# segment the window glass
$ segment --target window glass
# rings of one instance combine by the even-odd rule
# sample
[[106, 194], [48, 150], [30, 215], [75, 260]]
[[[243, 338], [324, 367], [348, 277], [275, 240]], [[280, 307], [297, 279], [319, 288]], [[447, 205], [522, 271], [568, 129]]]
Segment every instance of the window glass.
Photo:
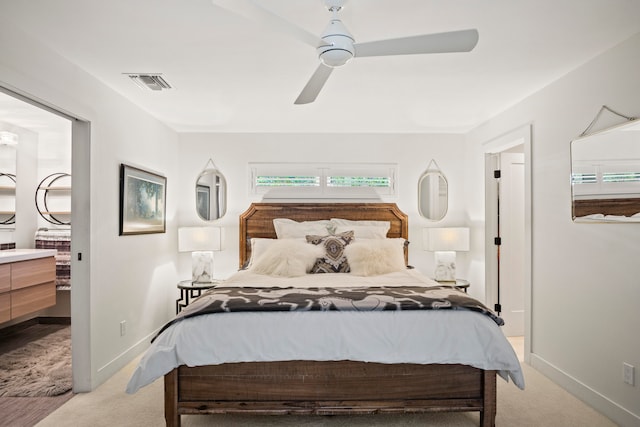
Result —
[[251, 193], [265, 195], [265, 197], [328, 198], [366, 198], [384, 196], [395, 196], [397, 166], [393, 164], [336, 164], [314, 163], [250, 163], [249, 167], [250, 173]]

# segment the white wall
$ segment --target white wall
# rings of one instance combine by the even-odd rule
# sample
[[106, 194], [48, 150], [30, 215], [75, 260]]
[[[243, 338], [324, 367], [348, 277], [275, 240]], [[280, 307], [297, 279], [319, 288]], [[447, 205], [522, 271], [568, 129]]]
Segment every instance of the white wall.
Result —
[[[226, 244], [224, 252], [215, 253], [215, 268], [218, 275], [224, 277], [238, 269], [238, 216], [247, 209], [252, 201], [261, 201], [249, 193], [249, 176], [248, 163], [253, 161], [268, 162], [390, 162], [398, 164], [399, 197], [382, 200], [396, 203], [409, 217], [410, 263], [428, 275], [433, 272], [433, 253], [422, 250], [422, 228], [429, 226], [466, 226], [464, 168], [460, 155], [464, 145], [464, 135], [368, 134], [180, 134], [181, 188], [191, 189], [180, 194], [178, 213], [181, 227], [206, 224], [197, 217], [195, 210], [195, 193], [194, 186], [197, 177], [210, 157], [227, 178], [229, 195], [227, 215], [216, 223], [225, 227]], [[449, 180], [449, 212], [442, 222], [430, 222], [418, 215], [417, 188], [418, 180], [433, 157]], [[190, 276], [190, 259], [188, 254], [180, 254], [180, 274], [184, 279]], [[459, 253], [459, 276], [467, 277], [467, 253]]]
[[[176, 282], [176, 196], [178, 192], [177, 135], [172, 131], [77, 67], [35, 42], [17, 28], [4, 24], [0, 28], [0, 85], [23, 93], [90, 122], [90, 147], [74, 147], [73, 154], [87, 152], [88, 163], [79, 163], [81, 158], [74, 158], [74, 181], [83, 185], [74, 185], [74, 197], [82, 208], [73, 214], [89, 223], [90, 246], [72, 248], [72, 258], [77, 259], [78, 250], [83, 251], [83, 261], [73, 264], [72, 325], [74, 353], [74, 391], [85, 391], [92, 389], [108, 378], [131, 359], [148, 341], [153, 332], [169, 319], [174, 309], [173, 290]], [[168, 179], [167, 234], [118, 237], [119, 166], [122, 162], [164, 174]], [[127, 334], [121, 338], [119, 325], [122, 320], [127, 320]], [[73, 241], [88, 241], [88, 236], [75, 236]]]
[[636, 372], [636, 386], [630, 386], [622, 382], [622, 362], [628, 362], [640, 370], [640, 339], [636, 329], [640, 323], [640, 264], [638, 260], [640, 229], [636, 224], [578, 224], [571, 221], [570, 156], [570, 141], [578, 137], [603, 105], [632, 116], [640, 116], [640, 85], [637, 78], [640, 65], [640, 34], [596, 58], [469, 133], [468, 138], [468, 171], [469, 217], [477, 218], [483, 217], [484, 205], [479, 195], [484, 193], [483, 181], [484, 157], [481, 144], [528, 123], [533, 125], [532, 154], [532, 311], [531, 360], [533, 365], [623, 426], [640, 426], [640, 388]]

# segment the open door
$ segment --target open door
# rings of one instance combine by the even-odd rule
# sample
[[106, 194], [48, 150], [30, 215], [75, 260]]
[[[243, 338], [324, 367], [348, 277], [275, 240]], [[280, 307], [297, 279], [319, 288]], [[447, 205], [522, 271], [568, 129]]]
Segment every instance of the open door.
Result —
[[524, 315], [525, 311], [524, 300], [525, 223], [524, 176], [524, 153], [500, 153], [493, 155], [498, 157], [499, 169], [494, 173], [497, 189], [496, 212], [497, 234], [494, 239], [495, 255], [497, 266], [497, 297], [496, 302], [499, 306], [500, 314], [505, 321], [503, 329], [506, 336], [524, 336]]
[[503, 332], [509, 337], [524, 336], [524, 359], [528, 362], [531, 352], [531, 293], [532, 279], [531, 275], [532, 251], [531, 222], [531, 149], [532, 129], [531, 125], [526, 125], [488, 141], [483, 144], [485, 160], [485, 299], [487, 306], [496, 310], [505, 321]]

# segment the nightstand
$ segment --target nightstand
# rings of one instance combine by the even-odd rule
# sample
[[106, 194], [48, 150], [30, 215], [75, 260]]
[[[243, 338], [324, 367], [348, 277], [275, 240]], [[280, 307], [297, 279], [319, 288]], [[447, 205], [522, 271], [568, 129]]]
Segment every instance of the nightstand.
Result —
[[184, 280], [178, 283], [177, 287], [180, 291], [180, 298], [176, 300], [176, 314], [189, 305], [192, 300], [198, 297], [206, 290], [221, 284], [222, 280], [214, 280], [209, 283], [202, 283], [194, 282], [191, 280]]
[[438, 281], [438, 283], [445, 285], [451, 286], [455, 286], [458, 289], [463, 291], [467, 294], [467, 290], [470, 286], [470, 282], [468, 280], [464, 279], [456, 279], [456, 281], [455, 282], [449, 281]]

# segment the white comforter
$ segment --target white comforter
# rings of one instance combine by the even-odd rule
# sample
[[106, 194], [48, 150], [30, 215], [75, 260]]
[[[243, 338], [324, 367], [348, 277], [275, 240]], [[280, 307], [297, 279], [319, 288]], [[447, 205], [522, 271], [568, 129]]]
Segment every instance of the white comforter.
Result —
[[[126, 388], [127, 393], [133, 393], [181, 365], [193, 366], [252, 361], [318, 360], [326, 361], [347, 360], [388, 363], [413, 363], [424, 364], [437, 363], [464, 364], [487, 370], [497, 370], [503, 379], [511, 378], [519, 388], [524, 389], [524, 380], [519, 362], [512, 348], [497, 324], [487, 316], [476, 312], [453, 310], [422, 310], [418, 311], [324, 312], [276, 312], [225, 313], [209, 314], [185, 319], [171, 326], [156, 339], [141, 359]], [[374, 277], [360, 277], [347, 274], [316, 274], [304, 276], [304, 287], [375, 286], [433, 286], [437, 284], [414, 270], [408, 270]], [[224, 286], [292, 286], [301, 287], [300, 278], [278, 278], [240, 271], [226, 281]]]

